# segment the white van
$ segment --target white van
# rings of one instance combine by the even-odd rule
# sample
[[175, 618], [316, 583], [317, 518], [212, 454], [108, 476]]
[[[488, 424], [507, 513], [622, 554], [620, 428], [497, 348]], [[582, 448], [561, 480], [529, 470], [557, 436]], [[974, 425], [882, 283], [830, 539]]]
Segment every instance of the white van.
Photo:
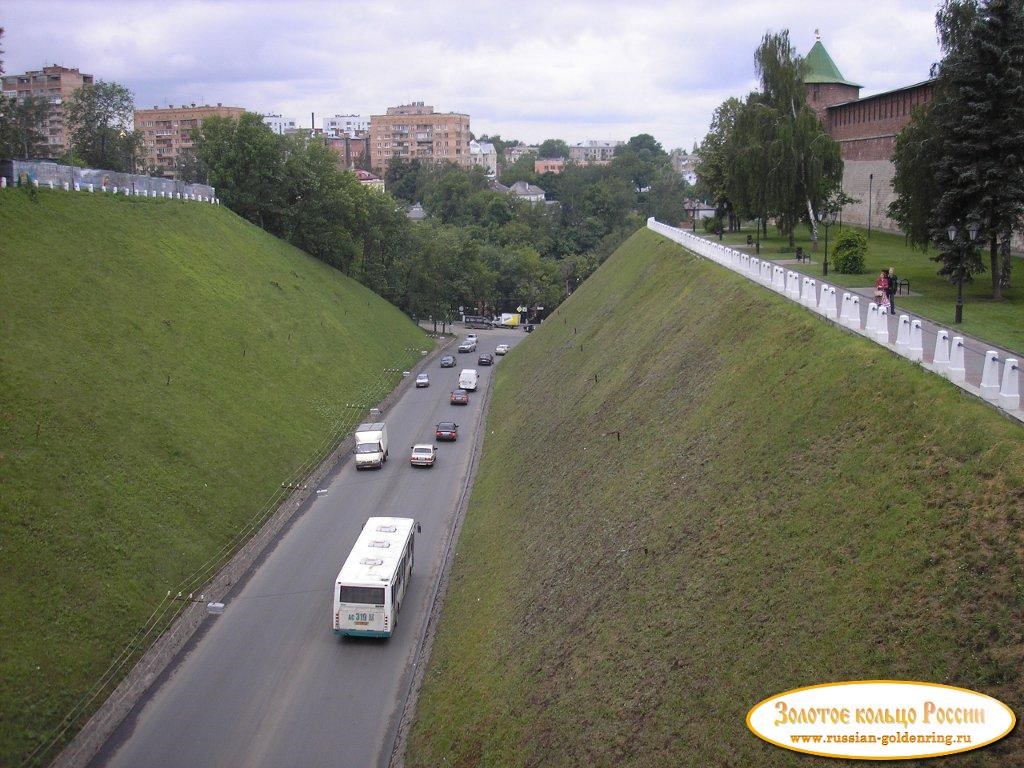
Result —
[[459, 387], [468, 391], [473, 391], [477, 389], [479, 376], [477, 369], [465, 369], [461, 371], [459, 379]]
[[357, 427], [354, 435], [356, 444], [354, 449], [356, 469], [371, 468], [381, 468], [388, 457], [388, 440], [386, 426], [382, 421], [375, 423], [363, 423]]

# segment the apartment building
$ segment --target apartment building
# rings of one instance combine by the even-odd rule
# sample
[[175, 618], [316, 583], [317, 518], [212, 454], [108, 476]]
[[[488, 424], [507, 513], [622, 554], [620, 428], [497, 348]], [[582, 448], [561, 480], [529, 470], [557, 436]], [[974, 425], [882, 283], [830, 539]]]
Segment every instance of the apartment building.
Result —
[[601, 165], [609, 163], [614, 157], [616, 148], [625, 144], [622, 140], [601, 141], [595, 140], [590, 140], [570, 146], [570, 159], [581, 165], [597, 164]]
[[63, 101], [82, 85], [90, 85], [95, 81], [92, 75], [82, 73], [77, 69], [54, 65], [35, 71], [31, 71], [20, 74], [4, 75], [2, 79], [2, 91], [4, 96], [22, 101], [30, 97], [46, 99], [49, 104], [49, 111], [45, 125], [40, 126], [40, 130], [48, 138], [48, 157], [59, 158], [69, 149], [70, 127], [65, 124]]
[[543, 158], [535, 160], [534, 165], [534, 172], [539, 175], [546, 173], [560, 174], [564, 169], [567, 162], [565, 158]]
[[283, 116], [279, 114], [265, 114], [263, 118], [264, 123], [268, 125], [275, 134], [282, 135], [292, 133], [298, 129], [298, 124], [295, 119]]
[[497, 172], [497, 153], [493, 143], [487, 142], [480, 142], [473, 140], [469, 144], [470, 157], [472, 164], [482, 167], [489, 176], [495, 176]]
[[215, 106], [208, 105], [170, 106], [163, 108], [155, 107], [151, 109], [135, 110], [134, 117], [135, 129], [143, 134], [143, 166], [149, 168], [159, 168], [162, 175], [168, 178], [174, 178], [176, 161], [182, 152], [193, 147], [192, 131], [203, 123], [205, 119], [215, 116], [237, 119], [246, 111], [240, 107], [226, 107], [219, 103]]
[[371, 115], [370, 120], [370, 145], [372, 167], [379, 173], [383, 173], [390, 158], [399, 157], [408, 160], [417, 159], [430, 162], [452, 162], [465, 167], [472, 165], [469, 148], [470, 136], [470, 118], [468, 114], [454, 113], [435, 113], [433, 107], [420, 102], [414, 102], [410, 104], [387, 108], [386, 115]]
[[324, 134], [332, 138], [348, 137], [353, 139], [365, 137], [369, 133], [370, 117], [355, 115], [334, 115], [336, 116], [323, 118], [322, 125]]

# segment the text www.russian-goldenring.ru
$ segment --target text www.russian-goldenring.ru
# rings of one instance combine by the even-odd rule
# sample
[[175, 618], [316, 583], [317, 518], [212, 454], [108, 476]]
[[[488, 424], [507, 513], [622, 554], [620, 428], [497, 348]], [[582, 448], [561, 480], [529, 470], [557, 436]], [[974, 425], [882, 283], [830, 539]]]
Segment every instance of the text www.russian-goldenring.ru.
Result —
[[796, 745], [805, 744], [878, 744], [884, 747], [896, 744], [914, 743], [919, 744], [941, 744], [949, 747], [955, 744], [972, 744], [972, 738], [970, 734], [913, 734], [905, 732], [879, 735], [875, 734], [822, 734], [804, 735], [794, 734], [790, 736], [791, 742]]

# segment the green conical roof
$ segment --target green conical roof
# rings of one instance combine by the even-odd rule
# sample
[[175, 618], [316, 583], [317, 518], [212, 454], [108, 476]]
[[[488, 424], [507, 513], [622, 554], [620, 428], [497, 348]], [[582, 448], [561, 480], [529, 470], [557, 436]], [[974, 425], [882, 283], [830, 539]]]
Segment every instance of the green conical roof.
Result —
[[808, 53], [805, 59], [807, 70], [803, 81], [808, 84], [841, 84], [861, 88], [860, 85], [846, 80], [822, 44], [818, 39]]

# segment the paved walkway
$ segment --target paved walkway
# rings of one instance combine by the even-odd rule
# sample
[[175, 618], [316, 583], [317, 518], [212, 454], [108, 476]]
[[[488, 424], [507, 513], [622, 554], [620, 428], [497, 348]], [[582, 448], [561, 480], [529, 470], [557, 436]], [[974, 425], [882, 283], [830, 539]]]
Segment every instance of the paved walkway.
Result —
[[[966, 381], [957, 385], [980, 398], [983, 394], [980, 387], [987, 351], [995, 351], [998, 356], [998, 382], [1002, 382], [1006, 359], [1013, 358], [1024, 365], [1024, 354], [997, 346], [964, 334], [952, 325], [943, 325], [901, 309], [900, 296], [896, 296], [896, 314], [888, 316], [889, 340], [888, 348], [892, 349], [897, 339], [901, 315], [906, 315], [911, 323], [916, 319], [921, 321], [923, 341], [923, 366], [938, 373], [933, 362], [937, 335], [940, 330], [946, 330], [950, 340], [958, 336], [963, 338]], [[716, 238], [697, 236], [702, 240], [712, 245], [729, 249], [750, 258], [755, 258], [799, 275], [800, 283], [805, 277], [815, 282], [815, 306], [820, 304], [822, 283], [835, 288], [838, 308], [842, 312], [844, 292], [860, 296], [859, 333], [864, 334], [870, 304], [873, 303], [874, 287], [846, 288], [832, 285], [827, 278], [802, 272], [800, 268], [814, 262], [797, 263], [794, 259], [784, 258], [774, 259], [767, 255], [755, 256], [753, 248], [730, 246], [718, 242]], [[691, 233], [653, 222], [657, 226], [652, 228], [678, 242], [693, 237]], [[1024, 410], [997, 406], [1005, 413], [1024, 422]], [[730, 264], [724, 264], [758, 283], [757, 277]], [[1024, 403], [1024, 376], [1018, 375], [1018, 391]]]
[[[967, 381], [976, 387], [980, 386], [986, 353], [989, 349], [996, 351], [1000, 360], [1000, 381], [1002, 377], [1002, 362], [1011, 357], [1024, 362], [1024, 353], [1001, 347], [965, 334], [952, 324], [943, 325], [900, 308], [900, 295], [895, 296], [895, 313], [889, 317], [891, 338], [895, 340], [900, 315], [907, 314], [910, 320], [921, 319], [924, 338], [924, 362], [931, 364], [933, 360], [937, 331], [947, 330], [950, 338], [957, 336], [963, 337], [965, 348], [965, 365], [967, 372]], [[817, 262], [811, 261], [798, 262], [788, 258], [772, 258], [764, 254], [761, 259], [784, 267], [816, 281], [817, 297], [820, 301], [820, 287], [822, 282], [831, 285], [826, 277], [805, 273], [801, 268]], [[843, 288], [835, 286], [840, 298], [844, 291], [861, 296], [861, 328], [865, 325], [868, 309], [868, 303], [874, 301], [874, 285], [856, 288]], [[735, 250], [754, 256], [753, 249], [742, 246], [730, 246]], [[704, 238], [711, 242], [717, 242], [711, 238]], [[951, 304], [950, 313], [954, 310]]]

